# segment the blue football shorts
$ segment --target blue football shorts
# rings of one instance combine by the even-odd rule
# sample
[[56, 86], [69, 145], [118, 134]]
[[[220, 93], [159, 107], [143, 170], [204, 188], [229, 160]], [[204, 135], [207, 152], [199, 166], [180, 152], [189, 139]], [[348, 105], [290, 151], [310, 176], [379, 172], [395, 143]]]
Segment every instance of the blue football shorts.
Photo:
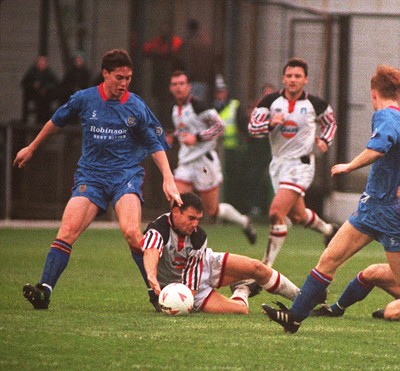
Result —
[[352, 226], [362, 233], [372, 237], [382, 244], [386, 252], [400, 252], [400, 200], [398, 199], [391, 203], [382, 203], [372, 199], [365, 192], [361, 197], [358, 205], [358, 209], [350, 216], [348, 220]]
[[123, 195], [133, 193], [137, 195], [143, 203], [142, 188], [144, 173], [144, 169], [138, 166], [137, 168], [114, 171], [101, 171], [97, 172], [85, 170], [78, 168], [74, 175], [74, 184], [71, 197], [82, 196], [87, 198], [104, 211], [106, 211], [109, 203], [111, 202], [114, 209], [116, 203]]

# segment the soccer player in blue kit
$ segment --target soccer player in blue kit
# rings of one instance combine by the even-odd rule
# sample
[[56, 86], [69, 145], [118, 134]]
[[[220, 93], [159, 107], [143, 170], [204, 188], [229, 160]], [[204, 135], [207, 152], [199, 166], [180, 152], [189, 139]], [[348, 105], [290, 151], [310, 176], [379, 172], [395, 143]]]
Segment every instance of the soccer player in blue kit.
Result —
[[400, 70], [386, 65], [380, 65], [371, 79], [371, 100], [375, 112], [372, 118], [372, 134], [367, 144], [367, 148], [349, 163], [334, 165], [331, 170], [332, 176], [349, 173], [355, 170], [372, 164], [366, 187], [360, 199], [357, 209], [342, 226], [322, 254], [316, 267], [312, 269], [290, 309], [279, 303], [280, 309], [275, 309], [264, 303], [263, 309], [270, 319], [280, 324], [288, 333], [295, 333], [299, 328], [303, 320], [307, 318], [315, 303], [315, 298], [329, 286], [337, 269], [345, 262], [364, 247], [374, 240], [378, 241], [383, 245], [389, 265], [397, 285], [400, 285], [400, 199], [398, 195], [398, 187], [400, 183], [400, 110], [399, 106], [400, 90]]
[[59, 230], [47, 256], [41, 279], [35, 287], [27, 283], [23, 288], [23, 294], [35, 309], [47, 309], [51, 293], [68, 263], [73, 244], [94, 219], [99, 212], [105, 211], [110, 201], [115, 211], [122, 232], [131, 249], [133, 258], [138, 266], [149, 289], [150, 300], [156, 307], [156, 298], [148, 284], [143, 264], [141, 220], [142, 185], [144, 174], [143, 168], [139, 164], [150, 154], [163, 175], [163, 189], [168, 201], [173, 200], [181, 204], [181, 200], [165, 152], [169, 147], [165, 140], [165, 135], [160, 123], [141, 98], [127, 90], [132, 78], [133, 68], [130, 58], [126, 51], [119, 49], [107, 51], [102, 60], [102, 71], [104, 82], [98, 86], [79, 91], [72, 95], [66, 104], [61, 106], [29, 145], [18, 152], [13, 165], [23, 168], [38, 148], [51, 136], [73, 121], [77, 113], [80, 118], [83, 135], [82, 142], [82, 154], [75, 173], [72, 195], [65, 208]]

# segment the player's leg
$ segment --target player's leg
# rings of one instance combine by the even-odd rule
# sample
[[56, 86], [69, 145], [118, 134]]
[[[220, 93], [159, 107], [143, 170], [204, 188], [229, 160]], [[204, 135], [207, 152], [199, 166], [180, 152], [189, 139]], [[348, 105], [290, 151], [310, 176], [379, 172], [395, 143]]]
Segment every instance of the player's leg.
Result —
[[[322, 304], [320, 308], [313, 310], [310, 315], [315, 316], [338, 317], [343, 316], [346, 309], [357, 302], [364, 300], [369, 294], [373, 290], [374, 286], [373, 282], [368, 278], [371, 278], [370, 273], [373, 269], [370, 268], [374, 266], [370, 266], [363, 271], [359, 272], [355, 278], [351, 281], [349, 283], [339, 298], [337, 302], [331, 305]], [[369, 276], [367, 279], [367, 273]]]
[[192, 192], [193, 190], [193, 185], [190, 183], [186, 183], [186, 182], [175, 179], [175, 183], [180, 194], [181, 193], [185, 193]]
[[386, 307], [384, 311], [384, 319], [389, 320], [395, 321], [399, 321], [400, 319], [400, 298], [389, 303]]
[[242, 214], [231, 205], [227, 203], [219, 203], [219, 198], [220, 188], [218, 185], [213, 188], [205, 191], [199, 191], [199, 195], [202, 201], [204, 208], [205, 213], [216, 220], [230, 222], [238, 225], [242, 228], [243, 232], [246, 236], [250, 243], [253, 244], [256, 242], [257, 236], [256, 232], [252, 226], [250, 220], [248, 216]]
[[228, 298], [219, 293], [213, 290], [207, 299], [201, 309], [201, 311], [206, 313], [243, 314], [248, 314], [248, 306], [247, 299], [239, 296], [234, 296], [234, 295], [230, 298]]
[[373, 240], [373, 238], [360, 232], [347, 221], [346, 221], [333, 238], [331, 242], [323, 252], [316, 267], [310, 273], [302, 287], [299, 294], [296, 298], [291, 309], [292, 312], [297, 321], [301, 321], [308, 316], [315, 303], [314, 298], [321, 294], [321, 292], [325, 291], [331, 282], [338, 267], [340, 266], [352, 256]]
[[373, 264], [364, 269], [363, 274], [365, 280], [371, 284], [380, 288], [397, 299], [400, 298], [400, 286], [397, 284], [392, 271], [389, 264], [384, 264]]
[[158, 312], [159, 310], [158, 304], [158, 298], [154, 293], [148, 281], [146, 272], [144, 266], [143, 257], [143, 253], [141, 250], [141, 243], [143, 236], [141, 229], [141, 201], [137, 194], [130, 193], [122, 196], [115, 204], [115, 211], [118, 218], [121, 230], [130, 248], [131, 254], [134, 261], [138, 267], [147, 288], [150, 302]]
[[59, 278], [67, 266], [72, 249], [72, 246], [79, 236], [90, 224], [98, 213], [99, 208], [86, 197], [72, 197], [66, 205], [63, 215], [60, 228], [55, 239], [52, 244], [47, 256], [40, 282], [35, 286], [28, 284], [24, 286], [23, 291], [24, 297], [31, 302], [35, 309], [47, 309], [51, 293], [55, 286]]
[[285, 330], [292, 333], [297, 331], [302, 321], [309, 316], [310, 312], [316, 304], [316, 299], [322, 295], [330, 284], [337, 269], [341, 265], [357, 252], [373, 240], [373, 238], [360, 232], [347, 221], [346, 221], [338, 231], [322, 254], [316, 267], [311, 270], [310, 274], [306, 279], [290, 310], [283, 308], [279, 310], [272, 308], [267, 305], [263, 306], [264, 310], [269, 317], [271, 319], [283, 326]]
[[286, 238], [288, 229], [286, 222], [286, 217], [297, 201], [301, 197], [298, 192], [284, 188], [279, 188], [276, 193], [271, 203], [269, 213], [269, 220], [270, 226], [269, 237], [262, 262], [271, 267], [273, 265]]
[[243, 232], [251, 244], [255, 244], [257, 237], [256, 232], [252, 226], [249, 217], [240, 213], [239, 211], [230, 204], [226, 203], [220, 203], [219, 197], [220, 189], [220, 184], [222, 183], [223, 179], [221, 167], [219, 159], [215, 151], [211, 151], [196, 162], [193, 173], [194, 187], [198, 192], [202, 200], [205, 213], [216, 220], [227, 221], [241, 226]]
[[316, 212], [306, 207], [303, 197], [300, 197], [288, 215], [291, 221], [295, 224], [300, 224], [307, 228], [312, 229], [324, 235], [324, 242], [326, 247], [330, 241], [335, 233], [337, 232], [338, 228], [337, 224], [326, 223], [323, 219], [318, 216]]
[[336, 303], [330, 306], [322, 306], [314, 311], [313, 310], [313, 315], [321, 316], [338, 317], [343, 315], [346, 309], [355, 303], [364, 300], [371, 291], [376, 286], [384, 290], [395, 298], [400, 298], [400, 286], [397, 285], [392, 272], [388, 264], [372, 264], [358, 274], [348, 285]]
[[[239, 281], [250, 279], [252, 279], [265, 290], [270, 293], [280, 295], [293, 301], [300, 289], [295, 285], [285, 276], [273, 269], [264, 265], [261, 261], [244, 256], [232, 254], [230, 254], [227, 258], [222, 277], [221, 286], [226, 286]], [[246, 285], [238, 285], [237, 288], [242, 286], [246, 288]], [[248, 295], [250, 294], [250, 290], [248, 287]]]
[[400, 286], [400, 252], [392, 252], [386, 251], [386, 256], [395, 281], [398, 286]]

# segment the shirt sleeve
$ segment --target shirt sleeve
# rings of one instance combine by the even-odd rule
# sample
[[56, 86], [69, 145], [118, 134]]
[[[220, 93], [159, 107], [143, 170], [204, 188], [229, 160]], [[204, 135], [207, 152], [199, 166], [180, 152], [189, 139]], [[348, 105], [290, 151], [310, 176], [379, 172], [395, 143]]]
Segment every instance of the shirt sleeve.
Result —
[[326, 144], [331, 145], [335, 135], [337, 126], [336, 123], [335, 117], [331, 106], [329, 105], [328, 105], [324, 112], [318, 117], [318, 121], [321, 123], [321, 130], [320, 139], [324, 141]]
[[59, 107], [54, 114], [51, 119], [54, 124], [59, 127], [63, 127], [71, 123], [76, 116], [80, 112], [81, 102], [81, 93], [82, 92], [78, 91], [70, 97], [68, 101], [64, 104]]
[[142, 240], [141, 246], [143, 253], [146, 249], [150, 249], [154, 248], [159, 250], [159, 254], [160, 258], [162, 255], [164, 244], [163, 238], [162, 236], [157, 230], [153, 229], [149, 229], [145, 234]]
[[204, 111], [199, 114], [199, 119], [207, 124], [208, 128], [198, 133], [198, 137], [199, 137], [201, 141], [210, 141], [222, 135], [224, 131], [224, 123], [219, 115], [215, 109], [209, 109]]
[[389, 118], [384, 114], [386, 113], [382, 111], [378, 111], [374, 113], [372, 121], [372, 134], [368, 142], [366, 147], [381, 153], [386, 153], [390, 151], [394, 144], [398, 143], [399, 139], [397, 138], [397, 134], [390, 122]]

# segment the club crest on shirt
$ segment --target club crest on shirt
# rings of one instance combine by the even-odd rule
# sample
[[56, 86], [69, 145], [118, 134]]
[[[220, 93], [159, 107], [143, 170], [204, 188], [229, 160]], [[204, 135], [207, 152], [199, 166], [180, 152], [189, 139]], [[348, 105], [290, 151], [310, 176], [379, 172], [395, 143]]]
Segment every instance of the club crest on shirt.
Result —
[[155, 129], [157, 136], [161, 136], [163, 134], [163, 130], [162, 127], [158, 126], [157, 125]]
[[136, 121], [134, 117], [133, 116], [129, 116], [126, 120], [126, 125], [129, 127], [133, 127], [136, 123]]
[[81, 185], [80, 185], [78, 189], [78, 190], [80, 193], [84, 193], [87, 189], [87, 185], [85, 184]]

